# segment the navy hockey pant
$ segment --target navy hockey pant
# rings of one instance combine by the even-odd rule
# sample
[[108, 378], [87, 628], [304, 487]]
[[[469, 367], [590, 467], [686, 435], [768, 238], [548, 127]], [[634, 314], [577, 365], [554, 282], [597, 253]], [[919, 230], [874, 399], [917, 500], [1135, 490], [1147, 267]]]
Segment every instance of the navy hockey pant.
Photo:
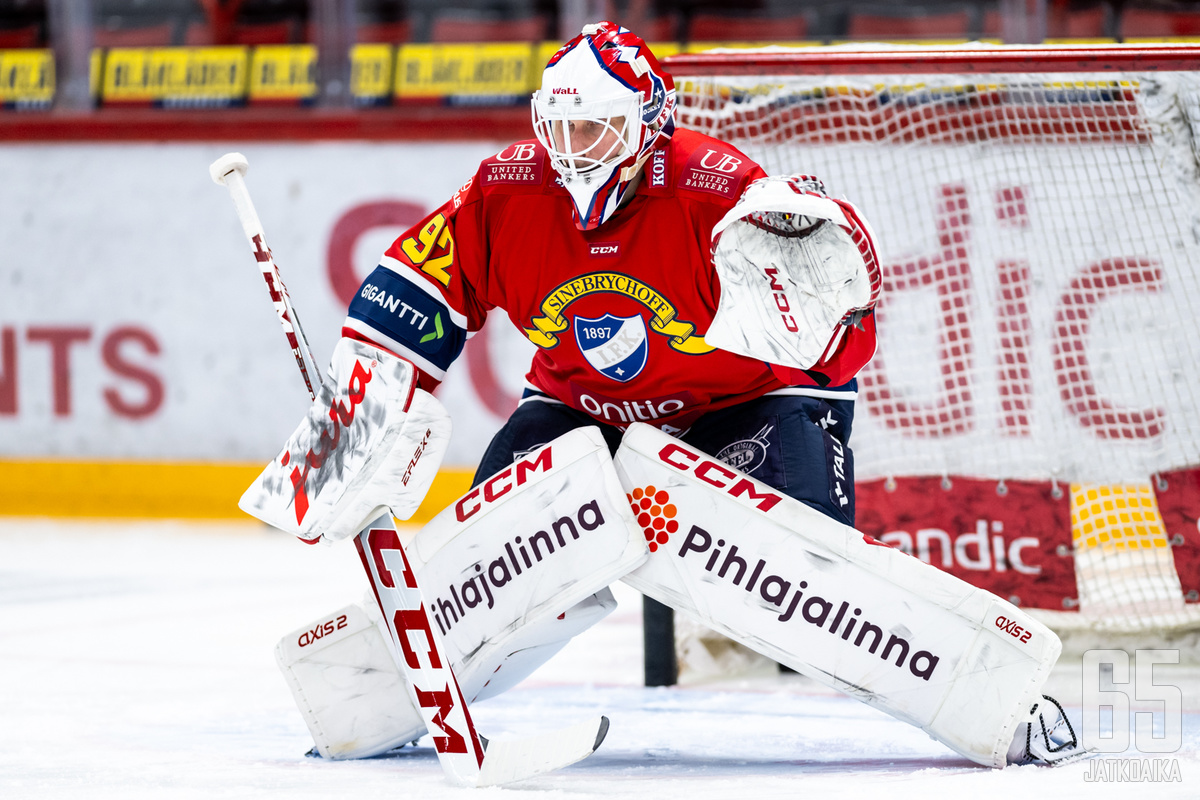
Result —
[[[841, 522], [854, 525], [854, 481], [851, 450], [848, 445], [853, 418], [853, 400], [829, 399], [775, 394], [704, 415], [679, 439]], [[591, 425], [599, 428], [613, 453], [623, 436], [619, 429], [596, 422], [592, 417], [561, 404], [532, 399], [522, 403], [492, 440], [475, 474], [474, 485], [499, 471], [519, 457], [573, 429]]]

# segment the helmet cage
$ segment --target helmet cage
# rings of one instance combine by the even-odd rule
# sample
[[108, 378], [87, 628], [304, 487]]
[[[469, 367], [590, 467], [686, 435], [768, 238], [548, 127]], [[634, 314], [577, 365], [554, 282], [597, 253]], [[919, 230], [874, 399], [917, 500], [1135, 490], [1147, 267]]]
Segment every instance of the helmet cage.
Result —
[[548, 153], [554, 168], [567, 182], [582, 178], [592, 178], [633, 157], [641, 150], [642, 131], [640, 97], [634, 93], [622, 98], [583, 102], [577, 97], [549, 95], [536, 91], [533, 104], [533, 120], [535, 135]]

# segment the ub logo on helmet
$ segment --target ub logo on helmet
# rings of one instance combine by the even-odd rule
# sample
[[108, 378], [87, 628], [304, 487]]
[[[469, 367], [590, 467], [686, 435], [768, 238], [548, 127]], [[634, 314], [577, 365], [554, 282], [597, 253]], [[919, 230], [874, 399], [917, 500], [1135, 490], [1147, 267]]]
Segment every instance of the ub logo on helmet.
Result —
[[611, 217], [635, 188], [634, 180], [650, 153], [673, 133], [675, 101], [674, 81], [662, 68], [643, 40], [628, 30], [608, 21], [586, 26], [581, 34], [555, 53], [544, 71], [541, 86], [532, 96], [534, 130], [572, 199], [574, 223], [581, 231], [596, 228]]

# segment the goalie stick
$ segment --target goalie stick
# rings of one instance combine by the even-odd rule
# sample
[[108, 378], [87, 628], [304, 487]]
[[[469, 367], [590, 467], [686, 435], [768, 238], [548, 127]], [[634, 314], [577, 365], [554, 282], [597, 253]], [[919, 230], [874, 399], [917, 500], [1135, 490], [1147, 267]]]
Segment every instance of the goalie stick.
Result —
[[[449, 780], [458, 785], [480, 787], [512, 783], [570, 765], [593, 753], [607, 734], [609, 720], [603, 716], [560, 730], [521, 740], [486, 739], [477, 732], [439, 634], [432, 627], [417, 582], [389, 512], [370, 522], [354, 540], [396, 649], [412, 701], [421, 710], [431, 731], [442, 731], [432, 736], [440, 765]], [[252, 203], [244, 178], [249, 163], [241, 153], [229, 153], [213, 162], [209, 172], [214, 181], [228, 188], [239, 219], [269, 288], [277, 315], [310, 394], [315, 401], [323, 381], [265, 238], [264, 230]]]

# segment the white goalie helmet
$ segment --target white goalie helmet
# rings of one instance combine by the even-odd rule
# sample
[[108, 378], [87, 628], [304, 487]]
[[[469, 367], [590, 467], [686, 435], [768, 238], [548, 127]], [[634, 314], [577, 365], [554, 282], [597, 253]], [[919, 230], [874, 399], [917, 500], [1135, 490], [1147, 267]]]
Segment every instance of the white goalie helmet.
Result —
[[671, 76], [664, 71], [643, 40], [628, 30], [608, 21], [585, 26], [581, 35], [564, 45], [551, 59], [544, 72], [540, 89], [531, 98], [535, 135], [548, 152], [553, 166], [573, 200], [574, 223], [581, 231], [596, 228], [612, 216], [629, 192], [634, 178], [661, 137], [669, 138], [674, 128], [675, 89]]

